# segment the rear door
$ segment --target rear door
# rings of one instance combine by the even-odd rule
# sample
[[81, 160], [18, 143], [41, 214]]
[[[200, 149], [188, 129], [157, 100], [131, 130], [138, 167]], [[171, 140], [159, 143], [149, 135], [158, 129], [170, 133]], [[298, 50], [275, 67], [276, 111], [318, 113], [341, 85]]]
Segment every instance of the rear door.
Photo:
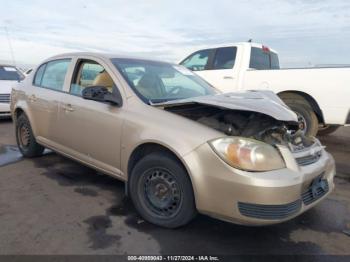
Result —
[[27, 90], [27, 96], [28, 106], [34, 123], [36, 134], [39, 140], [43, 138], [52, 141], [57, 137], [57, 117], [59, 105], [64, 88], [67, 83], [67, 72], [71, 64], [71, 58], [66, 58], [64, 59], [58, 59], [42, 64], [37, 70], [33, 79], [32, 87]]
[[112, 78], [112, 71], [104, 64], [103, 60], [86, 58], [86, 59], [76, 59], [74, 70], [70, 79], [70, 85], [62, 97], [62, 102], [59, 110], [58, 125], [59, 135], [57, 141], [63, 148], [65, 152], [81, 160], [104, 170], [109, 173], [119, 173], [120, 165], [120, 148], [123, 119], [123, 107], [118, 107], [109, 103], [86, 100], [82, 98], [82, 90], [89, 86], [103, 86], [112, 91], [113, 88], [118, 88], [115, 82]]

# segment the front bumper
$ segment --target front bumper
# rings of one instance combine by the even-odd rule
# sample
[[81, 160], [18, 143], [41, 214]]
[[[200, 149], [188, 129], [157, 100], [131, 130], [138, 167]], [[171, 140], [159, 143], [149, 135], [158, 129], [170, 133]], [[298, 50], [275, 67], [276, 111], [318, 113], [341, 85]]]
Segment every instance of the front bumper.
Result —
[[0, 103], [0, 118], [3, 117], [10, 117], [11, 115], [10, 108], [10, 104], [8, 103]]
[[[284, 156], [287, 166], [285, 169], [263, 172], [248, 172], [235, 169], [228, 165], [216, 155], [208, 144], [204, 144], [183, 157], [185, 163], [189, 171], [194, 189], [196, 205], [199, 212], [214, 217], [239, 224], [252, 225], [265, 225], [277, 223], [285, 221], [297, 216], [314, 206], [328, 195], [334, 188], [333, 178], [335, 174], [335, 166], [334, 161], [331, 155], [324, 151], [322, 155], [317, 162], [304, 166], [298, 166], [294, 158]], [[318, 177], [322, 177], [327, 183], [327, 191], [318, 198], [310, 202], [304, 203], [303, 198], [310, 188], [310, 184]], [[264, 214], [272, 214], [272, 217], [264, 216]], [[252, 216], [256, 211], [259, 215]]]

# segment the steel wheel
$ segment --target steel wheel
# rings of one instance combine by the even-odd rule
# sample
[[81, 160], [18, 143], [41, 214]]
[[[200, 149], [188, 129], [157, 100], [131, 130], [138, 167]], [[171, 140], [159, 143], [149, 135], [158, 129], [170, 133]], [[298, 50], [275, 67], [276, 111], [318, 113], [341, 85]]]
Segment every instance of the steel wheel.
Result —
[[128, 184], [130, 196], [137, 210], [144, 219], [154, 224], [169, 228], [176, 228], [187, 224], [197, 214], [196, 209], [194, 195], [191, 180], [186, 170], [178, 159], [169, 152], [159, 151], [161, 152], [153, 152], [141, 158], [133, 168]]
[[22, 124], [18, 129], [18, 134], [20, 145], [20, 146], [24, 148], [28, 147], [30, 139], [30, 129], [26, 124]]
[[17, 145], [23, 156], [28, 157], [34, 157], [42, 155], [44, 149], [45, 148], [37, 143], [32, 131], [30, 123], [28, 119], [25, 114], [20, 114], [16, 120], [16, 125], [15, 123], [16, 129], [16, 137]]
[[177, 215], [181, 206], [182, 200], [182, 191], [174, 176], [170, 171], [163, 168], [151, 168], [144, 173], [139, 185], [143, 187], [144, 200], [145, 204], [152, 213], [160, 217], [167, 218], [173, 217]]

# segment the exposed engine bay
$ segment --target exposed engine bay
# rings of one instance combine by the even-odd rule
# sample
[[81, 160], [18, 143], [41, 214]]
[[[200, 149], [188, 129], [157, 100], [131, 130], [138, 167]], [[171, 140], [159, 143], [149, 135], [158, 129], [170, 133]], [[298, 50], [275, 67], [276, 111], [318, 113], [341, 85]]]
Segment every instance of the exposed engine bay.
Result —
[[198, 122], [221, 132], [229, 136], [239, 136], [251, 138], [265, 142], [272, 145], [279, 144], [289, 146], [294, 151], [300, 150], [313, 144], [313, 140], [304, 136], [300, 130], [297, 122], [289, 122], [277, 120], [270, 116], [259, 112], [227, 109], [214, 106], [192, 103], [194, 104], [188, 104], [165, 107], [164, 109], [168, 111], [182, 116]]

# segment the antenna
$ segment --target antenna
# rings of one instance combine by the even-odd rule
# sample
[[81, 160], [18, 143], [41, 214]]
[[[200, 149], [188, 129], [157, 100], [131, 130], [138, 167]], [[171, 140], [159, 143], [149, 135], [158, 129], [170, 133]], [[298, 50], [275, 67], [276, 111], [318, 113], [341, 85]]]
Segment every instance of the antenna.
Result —
[[16, 63], [14, 54], [13, 50], [10, 36], [8, 30], [6, 26], [4, 26], [4, 28], [8, 42], [9, 47], [11, 55], [13, 65], [16, 66]]

